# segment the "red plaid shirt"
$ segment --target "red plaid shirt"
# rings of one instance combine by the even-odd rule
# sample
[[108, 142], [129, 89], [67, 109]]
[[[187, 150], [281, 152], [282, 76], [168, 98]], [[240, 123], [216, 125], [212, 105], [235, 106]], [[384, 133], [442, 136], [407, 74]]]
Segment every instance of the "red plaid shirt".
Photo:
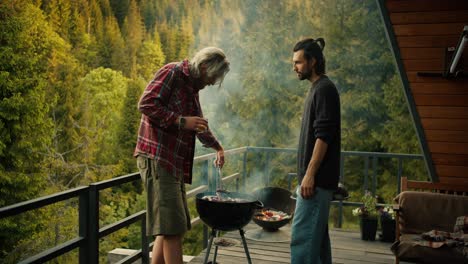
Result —
[[183, 177], [185, 183], [191, 184], [192, 180], [192, 172], [195, 144], [195, 135], [202, 142], [204, 147], [211, 147], [216, 149], [220, 149], [220, 144], [209, 129], [207, 132], [197, 134], [193, 131], [185, 130], [179, 130], [177, 125], [173, 123], [180, 116], [203, 116], [199, 101], [198, 88], [194, 86], [193, 80], [190, 74], [188, 61], [185, 60], [179, 63], [170, 63], [161, 68], [156, 74], [154, 79], [149, 83], [140, 99], [138, 107], [142, 114], [137, 143], [134, 153], [134, 156], [142, 155], [156, 160], [160, 166], [164, 167], [168, 172], [179, 178]]

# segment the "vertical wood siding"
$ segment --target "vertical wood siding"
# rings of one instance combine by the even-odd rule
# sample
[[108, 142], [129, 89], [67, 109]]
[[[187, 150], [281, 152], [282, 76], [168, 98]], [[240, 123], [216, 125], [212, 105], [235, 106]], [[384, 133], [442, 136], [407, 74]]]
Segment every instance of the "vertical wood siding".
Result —
[[[442, 183], [459, 184], [468, 186], [468, 78], [450, 79], [445, 79], [441, 77], [426, 77], [418, 76], [417, 72], [443, 72], [444, 70], [446, 48], [456, 46], [464, 26], [468, 24], [468, 0], [387, 0], [385, 4], [390, 18], [399, 48], [402, 61], [409, 83], [411, 92], [414, 99], [409, 102], [415, 105], [422, 125], [427, 143], [437, 176]], [[466, 47], [459, 65], [468, 73], [468, 47]]]

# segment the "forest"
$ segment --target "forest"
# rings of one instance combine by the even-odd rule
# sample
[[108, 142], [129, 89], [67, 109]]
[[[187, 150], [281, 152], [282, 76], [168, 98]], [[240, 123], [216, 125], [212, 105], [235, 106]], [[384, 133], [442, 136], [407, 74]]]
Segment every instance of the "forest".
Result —
[[[246, 146], [285, 148], [297, 148], [303, 100], [310, 86], [308, 81], [300, 82], [292, 70], [292, 48], [297, 41], [306, 37], [324, 37], [327, 74], [337, 85], [341, 98], [342, 132], [342, 150], [417, 154], [421, 152], [377, 6], [374, 0], [355, 1], [339, 0], [280, 0], [266, 1], [244, 0], [73, 0], [4, 0], [0, 4], [0, 207], [135, 172], [136, 162], [133, 156], [140, 116], [137, 105], [141, 93], [156, 71], [166, 63], [190, 58], [198, 50], [207, 46], [217, 46], [224, 50], [231, 63], [231, 69], [221, 87], [208, 87], [200, 92], [202, 107], [212, 129], [226, 150]], [[73, 199], [0, 221], [0, 258], [3, 263], [13, 263], [75, 237], [77, 233], [77, 199]], [[111, 223], [144, 209], [145, 196], [141, 185], [129, 184], [102, 192], [100, 200], [100, 226]], [[103, 239], [100, 244], [101, 262], [105, 263], [107, 252], [118, 247], [139, 249], [139, 226], [133, 225]], [[395, 164], [379, 168], [378, 194], [388, 201], [395, 195]], [[352, 192], [352, 198], [362, 194], [362, 163], [352, 159], [346, 163], [346, 184]], [[183, 254], [192, 255], [202, 251], [198, 227], [186, 237]], [[295, 169], [295, 158], [276, 157], [272, 174], [282, 176]], [[404, 164], [405, 173], [422, 177], [428, 175], [421, 161], [411, 161]], [[54, 263], [77, 263], [77, 252], [73, 251], [57, 259]], [[197, 143], [196, 156], [212, 152]], [[265, 157], [260, 155], [249, 160], [249, 169]], [[227, 160], [227, 171], [236, 169]], [[279, 178], [277, 184], [285, 183]]]

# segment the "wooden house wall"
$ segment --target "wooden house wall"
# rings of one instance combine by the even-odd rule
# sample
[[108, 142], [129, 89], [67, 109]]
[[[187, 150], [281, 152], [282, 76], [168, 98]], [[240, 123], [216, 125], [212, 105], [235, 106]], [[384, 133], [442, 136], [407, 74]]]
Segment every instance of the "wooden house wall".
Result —
[[[468, 78], [447, 79], [440, 77], [424, 77], [418, 76], [418, 72], [444, 72], [445, 50], [449, 47], [456, 47], [464, 26], [468, 24], [468, 0], [386, 0], [385, 4], [398, 46], [401, 59], [408, 82], [412, 98], [408, 95], [408, 102], [415, 105], [417, 116], [422, 127], [428, 151], [439, 182], [468, 185]], [[465, 47], [462, 58], [459, 64], [468, 74], [468, 47]]]

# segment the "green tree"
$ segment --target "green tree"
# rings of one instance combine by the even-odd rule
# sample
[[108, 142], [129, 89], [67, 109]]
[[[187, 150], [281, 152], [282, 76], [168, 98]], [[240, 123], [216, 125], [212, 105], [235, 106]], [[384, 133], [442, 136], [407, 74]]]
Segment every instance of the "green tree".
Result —
[[71, 2], [66, 0], [52, 0], [47, 2], [46, 6], [44, 8], [48, 16], [48, 22], [55, 32], [59, 34], [62, 38], [68, 40], [69, 36], [69, 32], [71, 25], [71, 13], [72, 11]]
[[188, 58], [188, 54], [190, 50], [190, 48], [193, 43], [194, 36], [193, 35], [193, 27], [190, 19], [186, 17], [184, 17], [179, 27], [179, 30], [176, 35], [176, 44], [177, 54], [175, 60], [182, 60]]
[[129, 81], [127, 88], [124, 105], [122, 109], [122, 116], [121, 123], [117, 131], [118, 135], [118, 150], [119, 155], [117, 155], [118, 160], [122, 161], [124, 165], [124, 172], [129, 173], [136, 171], [135, 160], [133, 157], [133, 153], [137, 139], [138, 133], [138, 129], [141, 115], [137, 107], [140, 96], [147, 82], [139, 78], [139, 80], [133, 80]]
[[178, 29], [175, 25], [170, 25], [166, 22], [162, 22], [156, 29], [157, 29], [160, 35], [163, 53], [165, 54], [166, 59], [165, 63], [177, 61], [176, 60], [177, 54], [176, 44], [177, 34]]
[[105, 22], [103, 39], [100, 46], [100, 52], [102, 60], [100, 66], [113, 69], [122, 71], [126, 69], [123, 67], [125, 60], [125, 42], [122, 36], [116, 20], [114, 17], [107, 17]]
[[120, 27], [122, 28], [124, 23], [125, 18], [127, 15], [128, 9], [130, 5], [130, 0], [111, 0], [110, 2], [112, 10], [118, 22]]
[[144, 25], [140, 13], [139, 8], [135, 0], [131, 0], [130, 3], [128, 15], [125, 19], [124, 24], [124, 33], [126, 44], [127, 64], [124, 72], [126, 76], [136, 77], [137, 67], [137, 54], [142, 44], [145, 33]]
[[156, 37], [152, 41], [148, 36], [148, 39], [144, 41], [138, 53], [137, 58], [137, 70], [138, 76], [148, 81], [153, 78], [156, 71], [164, 65], [165, 57], [162, 51], [161, 44], [159, 41], [159, 38], [156, 31]]
[[[55, 47], [63, 47], [63, 42], [48, 24], [40, 9], [34, 5], [19, 1], [7, 1], [0, 4], [0, 29], [0, 44], [0, 89], [1, 93], [0, 110], [0, 206], [4, 206], [36, 197], [41, 194], [46, 184], [47, 177], [41, 171], [42, 154], [52, 140], [50, 131], [53, 124], [48, 116], [48, 111], [56, 102], [48, 96], [47, 79], [48, 62], [54, 52]], [[8, 256], [21, 240], [27, 238], [43, 223], [39, 220], [32, 223], [27, 219], [30, 215], [25, 215], [14, 218], [8, 218], [0, 221], [1, 242], [0, 259], [16, 259], [16, 256]]]
[[119, 72], [114, 71], [110, 69], [98, 68], [89, 73], [81, 80], [80, 85], [82, 92], [82, 96], [78, 99], [77, 103], [82, 106], [82, 113], [77, 125], [79, 129], [80, 140], [83, 145], [82, 154], [83, 152], [83, 163], [89, 166], [94, 166], [100, 164], [108, 164], [113, 154], [113, 152], [118, 146], [115, 145], [116, 139], [116, 131], [121, 119], [121, 111], [123, 104], [128, 80]]

